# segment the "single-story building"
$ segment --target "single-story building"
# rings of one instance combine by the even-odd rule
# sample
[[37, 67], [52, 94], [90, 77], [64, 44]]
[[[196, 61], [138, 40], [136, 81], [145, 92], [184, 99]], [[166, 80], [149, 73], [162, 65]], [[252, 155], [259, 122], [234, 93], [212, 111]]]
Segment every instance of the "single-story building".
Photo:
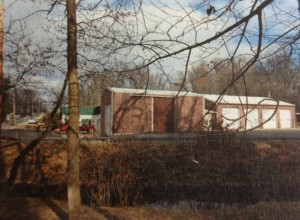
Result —
[[[101, 118], [100, 113], [101, 113], [100, 108], [100, 106], [96, 106], [98, 107], [80, 107], [79, 124], [80, 126], [84, 124], [91, 124], [95, 126], [96, 130], [100, 130], [101, 123], [100, 122]], [[68, 119], [69, 115], [69, 107], [66, 105], [62, 106], [61, 107], [61, 120], [62, 124], [66, 123]]]
[[236, 96], [225, 95], [221, 96], [217, 95], [211, 95], [203, 94], [203, 96], [207, 102], [211, 102], [210, 104], [212, 107], [215, 102], [216, 104], [214, 109], [220, 121], [222, 119], [223, 127], [227, 127], [233, 129], [245, 129], [247, 130], [256, 128], [269, 129], [278, 129], [295, 128], [297, 127], [296, 114], [296, 106], [293, 104], [281, 101], [277, 101], [271, 98], [267, 97]]
[[188, 132], [195, 131], [212, 130], [216, 128], [213, 124], [220, 123], [224, 127], [231, 129], [272, 128], [296, 128], [295, 105], [280, 101], [278, 102], [270, 98], [260, 97], [226, 96], [200, 94], [191, 92], [165, 91], [138, 89], [116, 88], [108, 88], [102, 93], [101, 114], [101, 135], [126, 134], [151, 133], [178, 132]]

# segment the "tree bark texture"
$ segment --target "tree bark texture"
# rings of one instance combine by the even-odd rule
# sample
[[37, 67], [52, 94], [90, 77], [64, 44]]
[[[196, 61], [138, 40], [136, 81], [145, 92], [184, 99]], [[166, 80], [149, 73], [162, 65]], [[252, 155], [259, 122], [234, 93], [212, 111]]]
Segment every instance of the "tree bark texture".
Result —
[[4, 89], [3, 70], [3, 48], [4, 30], [4, 0], [0, 0], [0, 145], [1, 143], [1, 137], [2, 131], [1, 133], [2, 128], [3, 114], [3, 103]]
[[79, 85], [78, 81], [77, 58], [77, 32], [76, 9], [76, 4], [75, 0], [67, 0], [67, 52], [68, 74], [69, 103], [69, 128], [67, 132], [68, 152], [68, 197], [69, 219], [77, 219], [75, 214], [79, 211], [81, 203], [79, 169], [80, 152], [79, 137]]

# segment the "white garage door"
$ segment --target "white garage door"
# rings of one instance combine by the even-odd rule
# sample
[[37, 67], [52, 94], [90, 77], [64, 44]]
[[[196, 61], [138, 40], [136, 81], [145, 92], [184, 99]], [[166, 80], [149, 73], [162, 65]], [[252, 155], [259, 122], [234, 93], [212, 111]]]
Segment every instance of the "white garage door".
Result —
[[[277, 128], [276, 118], [276, 114], [274, 114], [275, 109], [263, 109], [262, 112], [263, 123], [263, 128], [268, 129], [272, 129]], [[274, 115], [272, 118], [273, 113]]]
[[246, 121], [245, 119], [246, 123], [246, 129], [251, 129], [259, 126], [259, 118], [258, 109], [250, 109], [246, 110], [245, 108], [245, 115]]
[[279, 110], [280, 122], [280, 128], [289, 128], [293, 127], [290, 125], [292, 124], [291, 121], [291, 115], [290, 110]]
[[231, 129], [238, 129], [240, 127], [239, 114], [239, 109], [237, 108], [223, 108], [222, 110], [223, 126]]

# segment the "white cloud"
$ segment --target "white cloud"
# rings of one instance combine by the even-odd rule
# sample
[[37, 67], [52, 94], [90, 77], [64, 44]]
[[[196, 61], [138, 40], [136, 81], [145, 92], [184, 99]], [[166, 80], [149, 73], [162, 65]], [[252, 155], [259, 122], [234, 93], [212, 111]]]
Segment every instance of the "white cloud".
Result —
[[[201, 42], [214, 36], [240, 18], [237, 14], [247, 15], [254, 1], [235, 1], [235, 8], [232, 8], [219, 18], [216, 17], [225, 11], [225, 7], [228, 1], [222, 0], [217, 1], [183, 0], [144, 0], [140, 11], [135, 12], [133, 7], [120, 9], [119, 11], [130, 12], [131, 16], [126, 17], [118, 23], [114, 22], [112, 18], [108, 18], [94, 23], [94, 24], [102, 27], [101, 31], [105, 32], [112, 37], [128, 40], [127, 31], [130, 36], [132, 41], [136, 43], [141, 42], [151, 44], [151, 49], [139, 46], [124, 48], [118, 51], [119, 54], [108, 55], [105, 51], [99, 52], [91, 48], [86, 55], [90, 58], [99, 59], [103, 64], [111, 62], [111, 67], [114, 67], [113, 61], [132, 62], [150, 61], [159, 56], [152, 51], [155, 50], [161, 56], [183, 48], [190, 45]], [[263, 23], [269, 34], [279, 34], [292, 25], [299, 25], [299, 15], [297, 10], [298, 6], [296, 0], [281, 0], [275, 2], [273, 6], [266, 9], [264, 15], [265, 19]], [[203, 60], [209, 60], [230, 55], [234, 52], [239, 38], [238, 31], [241, 33], [240, 29], [235, 32], [231, 32], [228, 37], [236, 36], [230, 40], [226, 39], [220, 39], [209, 43], [193, 50], [191, 58], [191, 64], [196, 64]], [[43, 30], [46, 24], [51, 25], [47, 20], [46, 13], [32, 16], [29, 22], [31, 33], [40, 42], [46, 42], [51, 40], [53, 36]], [[49, 4], [47, 5], [40, 3], [24, 3], [18, 0], [16, 4], [6, 5], [9, 10], [8, 14], [13, 18], [16, 16], [23, 17], [33, 11], [50, 8]], [[253, 54], [252, 50], [255, 50], [257, 45], [257, 17], [254, 21], [249, 23], [247, 35], [249, 42], [243, 41], [239, 48], [238, 54]], [[165, 68], [165, 72], [172, 73], [180, 71], [184, 71], [187, 57], [187, 51], [161, 62]], [[51, 13], [50, 18], [55, 18], [60, 19], [64, 17], [64, 11], [62, 7]], [[92, 18], [100, 17], [104, 12], [105, 7], [99, 7], [98, 10], [86, 15]], [[217, 12], [211, 16], [207, 16], [205, 11], [208, 5], [208, 1], [216, 8]], [[85, 0], [85, 4], [91, 4], [99, 1], [93, 0]], [[100, 40], [108, 45], [106, 46], [111, 46], [112, 42], [108, 40]], [[78, 13], [78, 20], [83, 21], [84, 17], [81, 13]], [[103, 1], [113, 4], [113, 0]], [[195, 7], [203, 7], [194, 11]], [[99, 42], [94, 42], [96, 47]], [[100, 68], [96, 64], [94, 68]], [[100, 28], [98, 33], [100, 36]], [[116, 33], [120, 35], [112, 35]], [[153, 69], [158, 70], [154, 66]], [[114, 30], [114, 33], [109, 30]]]

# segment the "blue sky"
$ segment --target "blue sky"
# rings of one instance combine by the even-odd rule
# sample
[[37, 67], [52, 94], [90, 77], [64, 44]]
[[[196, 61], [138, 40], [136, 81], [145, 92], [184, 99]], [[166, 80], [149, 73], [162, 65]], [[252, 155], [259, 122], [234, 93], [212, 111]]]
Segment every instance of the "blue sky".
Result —
[[[117, 23], [108, 18], [93, 24], [103, 29], [103, 24], [117, 32], [128, 31], [132, 41], [136, 43], [142, 41], [152, 44], [151, 50], [137, 46], [118, 50], [118, 54], [112, 55], [108, 55], [102, 50], [102, 55], [97, 55], [98, 51], [89, 50], [87, 56], [105, 60], [106, 58], [107, 69], [116, 68], [112, 60], [118, 60], [122, 62], [150, 62], [158, 56], [153, 52], [154, 48], [160, 55], [167, 54], [210, 38], [240, 19], [240, 16], [248, 14], [254, 0], [248, 0], [236, 1], [230, 11], [225, 9], [228, 3], [228, 0], [151, 0], [143, 0], [141, 5], [134, 0], [134, 4], [129, 3], [129, 0], [120, 1], [126, 6], [119, 8], [118, 11], [131, 12], [130, 16], [124, 18]], [[31, 15], [34, 12], [41, 10], [49, 10], [51, 4], [47, 1], [24, 2], [20, 0], [13, 0], [11, 1], [6, 1], [6, 21], [8, 25], [9, 19], [22, 18], [32, 15], [26, 20], [27, 30], [36, 44], [41, 45], [49, 43], [59, 46], [62, 50], [64, 46], [55, 41], [55, 27], [59, 25], [64, 25], [64, 22], [58, 22], [54, 23], [48, 21], [48, 19], [58, 21], [65, 16], [63, 6], [58, 7], [49, 15], [45, 12], [41, 12]], [[263, 23], [265, 30], [265, 36], [264, 43], [267, 45], [274, 36], [278, 36], [293, 27], [298, 26], [292, 35], [299, 31], [300, 24], [299, 19], [298, 4], [297, 0], [277, 0], [273, 5], [266, 8], [263, 17]], [[226, 57], [232, 55], [239, 40], [239, 32], [238, 28], [236, 31], [229, 34], [224, 39], [220, 39], [193, 50], [190, 59], [189, 67], [196, 65], [203, 61], [209, 61], [215, 58]], [[169, 58], [150, 66], [154, 72], [160, 72], [158, 66], [161, 65], [166, 73], [170, 74], [170, 78], [176, 79], [178, 73], [184, 71], [188, 53], [186, 51], [171, 58]], [[253, 55], [257, 45], [257, 31], [258, 25], [256, 17], [248, 24], [247, 35], [248, 43], [245, 38], [238, 49], [237, 54], [242, 54]], [[104, 15], [106, 6], [100, 4], [96, 10], [92, 12], [78, 13], [78, 21], [84, 21], [85, 16], [92, 18], [97, 18]], [[209, 16], [205, 13], [210, 4], [216, 8], [216, 13]], [[281, 45], [275, 44], [264, 51], [265, 56], [269, 54]], [[55, 77], [51, 80], [47, 79], [48, 87], [54, 87], [60, 82], [56, 82]], [[93, 5], [97, 0], [84, 0], [85, 5]], [[115, 1], [102, 1], [111, 5], [112, 7], [116, 6]], [[162, 46], [164, 50], [152, 47], [156, 44]], [[43, 80], [43, 77], [39, 77], [38, 81]], [[230, 38], [236, 34], [236, 38]], [[109, 47], [110, 41], [106, 41]], [[125, 35], [124, 40], [128, 40]], [[63, 61], [61, 65], [66, 65]], [[58, 37], [66, 37], [62, 35]], [[166, 40], [173, 40], [166, 42]]]

